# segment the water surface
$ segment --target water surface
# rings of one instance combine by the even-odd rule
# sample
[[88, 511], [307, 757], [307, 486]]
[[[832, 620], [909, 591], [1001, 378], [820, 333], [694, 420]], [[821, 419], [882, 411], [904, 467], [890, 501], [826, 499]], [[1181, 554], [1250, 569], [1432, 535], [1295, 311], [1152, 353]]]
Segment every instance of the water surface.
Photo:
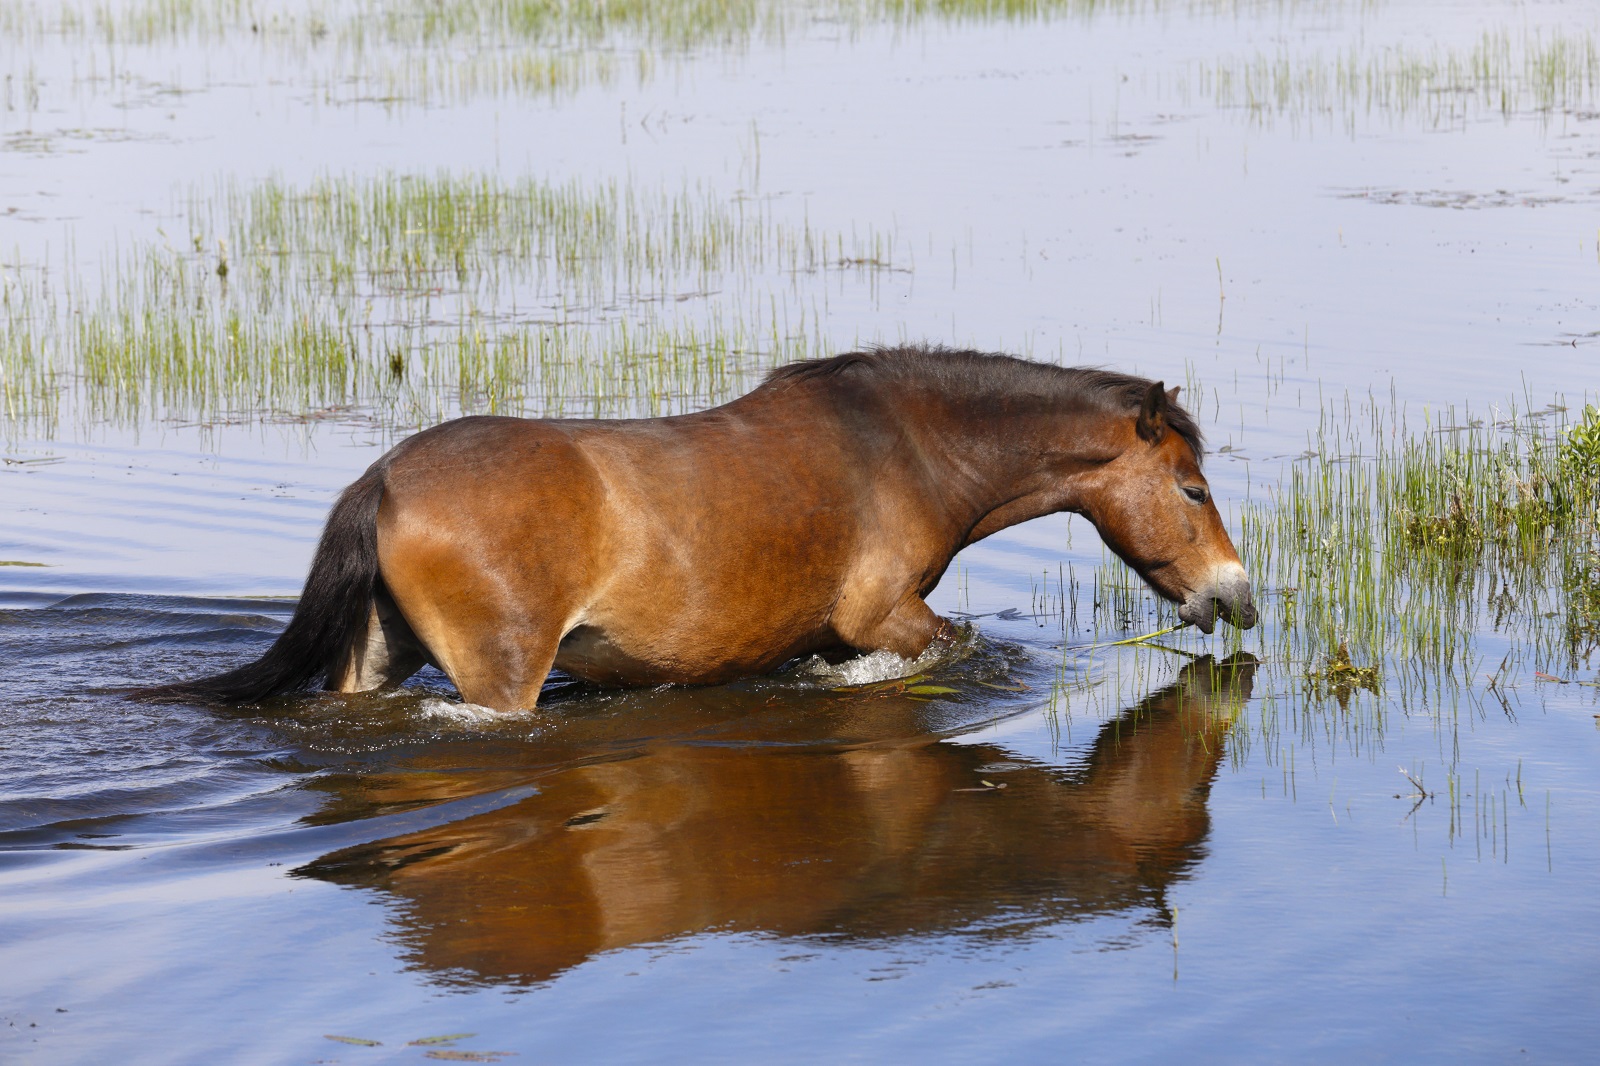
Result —
[[[1161, 608], [1119, 582], [1087, 524], [1058, 517], [1016, 528], [965, 551], [930, 602], [972, 626], [961, 655], [911, 668], [876, 661], [709, 688], [604, 693], [556, 680], [537, 714], [480, 718], [432, 671], [392, 696], [292, 700], [236, 712], [130, 703], [120, 689], [225, 668], [263, 650], [286, 620], [331, 498], [397, 438], [425, 420], [478, 409], [687, 409], [734, 395], [785, 355], [924, 338], [1133, 370], [1179, 384], [1214, 446], [1206, 470], [1231, 524], [1295, 466], [1362, 452], [1374, 408], [1411, 434], [1593, 399], [1600, 143], [1592, 13], [1584, 4], [1394, 3], [1109, 8], [1026, 21], [816, 22], [689, 50], [536, 91], [505, 72], [520, 49], [352, 40], [335, 20], [317, 40], [245, 28], [116, 40], [32, 29], [0, 43], [16, 81], [0, 123], [0, 224], [8, 339], [124, 286], [133, 261], [187, 263], [209, 309], [260, 293], [244, 250], [216, 245], [247, 197], [435, 177], [631, 188], [644, 204], [694, 188], [710, 211], [761, 211], [763, 241], [596, 296], [592, 272], [532, 269], [489, 229], [478, 265], [417, 290], [360, 266], [345, 290], [299, 238], [259, 255], [303, 300], [257, 306], [341, 322], [359, 352], [454, 353], [459, 336], [544, 337], [555, 307], [568, 337], [723, 337], [718, 375], [674, 378], [642, 347], [571, 389], [438, 363], [423, 413], [395, 404], [389, 378], [359, 374], [243, 408], [183, 388], [137, 404], [71, 362], [66, 330], [44, 347], [63, 367], [34, 408], [7, 407], [0, 489], [0, 989], [0, 1056], [9, 1061], [423, 1061], [429, 1049], [599, 1061], [934, 1058], [1574, 1060], [1593, 1046], [1600, 961], [1600, 702], [1593, 653], [1525, 603], [1514, 618], [1473, 599], [1461, 659], [1391, 664], [1373, 688], [1317, 685], [1321, 657], [1276, 628], [1283, 588], [1262, 588], [1265, 624], [1250, 634], [1174, 635], [1166, 648], [1096, 646], [1161, 625]], [[801, 270], [765, 248], [806, 230], [841, 241]], [[1573, 41], [1578, 65], [1544, 82], [1534, 62]], [[1448, 67], [1505, 38], [1482, 82]]]

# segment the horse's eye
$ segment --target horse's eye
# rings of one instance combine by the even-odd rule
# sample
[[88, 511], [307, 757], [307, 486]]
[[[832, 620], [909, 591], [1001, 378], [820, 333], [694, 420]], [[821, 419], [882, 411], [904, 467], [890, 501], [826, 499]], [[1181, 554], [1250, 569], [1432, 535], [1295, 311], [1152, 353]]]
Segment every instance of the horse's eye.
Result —
[[1203, 486], [1187, 486], [1183, 488], [1185, 495], [1197, 504], [1203, 504], [1207, 502], [1209, 495], [1207, 488]]

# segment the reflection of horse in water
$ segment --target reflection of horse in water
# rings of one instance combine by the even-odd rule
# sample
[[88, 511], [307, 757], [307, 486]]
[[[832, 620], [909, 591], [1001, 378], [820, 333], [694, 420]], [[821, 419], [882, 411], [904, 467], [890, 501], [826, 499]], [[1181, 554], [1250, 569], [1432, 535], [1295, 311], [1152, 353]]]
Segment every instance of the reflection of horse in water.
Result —
[[[1104, 725], [1085, 764], [1064, 768], [1024, 762], [996, 745], [949, 742], [929, 735], [848, 745], [770, 748], [674, 743], [626, 758], [580, 764], [540, 779], [538, 795], [511, 806], [444, 826], [330, 854], [296, 872], [340, 883], [376, 886], [398, 897], [401, 937], [420, 966], [476, 980], [537, 982], [602, 951], [709, 929], [876, 937], [944, 929], [1015, 928], [1072, 916], [1147, 907], [1164, 914], [1164, 891], [1199, 859], [1208, 824], [1206, 802], [1230, 719], [1248, 696], [1255, 661], [1243, 654], [1218, 665], [1208, 657], [1187, 665], [1177, 680]], [[875, 718], [911, 722], [927, 705], [895, 697], [872, 700]]]

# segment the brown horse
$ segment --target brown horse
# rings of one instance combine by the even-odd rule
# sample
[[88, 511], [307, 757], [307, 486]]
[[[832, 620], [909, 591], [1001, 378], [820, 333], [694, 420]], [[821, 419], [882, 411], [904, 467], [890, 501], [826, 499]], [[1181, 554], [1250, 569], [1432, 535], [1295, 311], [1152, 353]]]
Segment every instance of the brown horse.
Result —
[[244, 703], [323, 682], [341, 693], [396, 685], [430, 661], [446, 673], [467, 701], [501, 710], [532, 708], [551, 669], [608, 684], [713, 683], [773, 669], [796, 656], [833, 649], [888, 650], [912, 659], [951, 628], [924, 603], [958, 550], [1008, 526], [1056, 511], [1084, 514], [1111, 548], [1207, 633], [1219, 615], [1246, 629], [1256, 622], [1250, 585], [1201, 476], [1201, 433], [1161, 383], [1099, 370], [1058, 368], [993, 354], [897, 348], [856, 353], [782, 367], [748, 395], [705, 412], [659, 419], [594, 421], [467, 417], [421, 432], [393, 448], [342, 494], [330, 516], [291, 624], [259, 661], [213, 678], [147, 690], [147, 696]]

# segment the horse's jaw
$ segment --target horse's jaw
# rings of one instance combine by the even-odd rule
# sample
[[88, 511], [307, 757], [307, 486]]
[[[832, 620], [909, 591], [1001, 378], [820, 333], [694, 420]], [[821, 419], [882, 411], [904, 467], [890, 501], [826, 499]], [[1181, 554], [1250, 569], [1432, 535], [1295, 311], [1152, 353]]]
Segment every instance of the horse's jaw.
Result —
[[1216, 566], [1207, 581], [1199, 589], [1189, 590], [1177, 612], [1180, 619], [1195, 625], [1207, 634], [1213, 633], [1217, 619], [1221, 618], [1241, 629], [1251, 629], [1257, 624], [1258, 616], [1253, 600], [1249, 579], [1241, 564], [1235, 562]]

